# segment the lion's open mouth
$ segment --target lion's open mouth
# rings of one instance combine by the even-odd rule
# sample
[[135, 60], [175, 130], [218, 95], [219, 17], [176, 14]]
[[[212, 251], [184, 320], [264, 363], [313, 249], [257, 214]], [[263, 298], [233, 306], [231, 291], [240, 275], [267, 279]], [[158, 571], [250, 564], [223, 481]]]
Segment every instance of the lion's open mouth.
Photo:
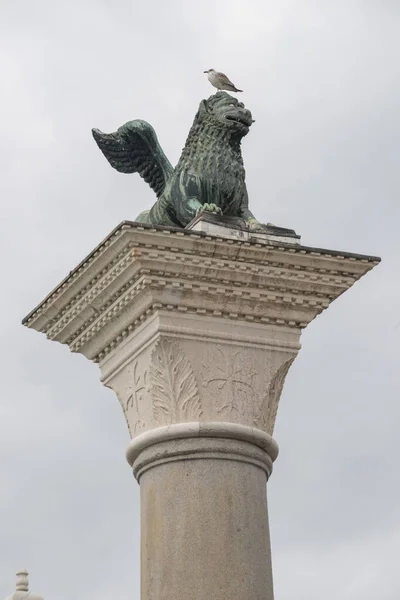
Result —
[[228, 115], [230, 114], [226, 115], [226, 120], [233, 121], [237, 122], [246, 127], [250, 127], [250, 126], [253, 122], [253, 120], [240, 115]]

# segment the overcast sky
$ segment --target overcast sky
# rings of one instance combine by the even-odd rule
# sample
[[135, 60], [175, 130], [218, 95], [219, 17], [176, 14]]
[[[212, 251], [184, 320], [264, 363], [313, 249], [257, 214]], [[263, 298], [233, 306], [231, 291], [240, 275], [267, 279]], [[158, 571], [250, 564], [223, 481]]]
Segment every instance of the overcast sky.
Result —
[[400, 320], [399, 162], [400, 48], [400, 2], [396, 0], [151, 0], [2, 0], [0, 7], [0, 171], [0, 254], [1, 258], [0, 335], [0, 598], [14, 591], [14, 573], [23, 566], [31, 571], [31, 589], [49, 600], [139, 598], [139, 489], [125, 460], [128, 432], [117, 398], [100, 384], [98, 366], [20, 325], [21, 319], [122, 220], [132, 219], [155, 200], [151, 189], [136, 175], [124, 176], [111, 169], [91, 138], [92, 126], [111, 132], [128, 120], [142, 118], [151, 122], [170, 161], [176, 163], [200, 100], [213, 92], [202, 71], [211, 67], [225, 72], [244, 92], [241, 97], [257, 121], [242, 144], [251, 206], [259, 220], [296, 229], [304, 244], [382, 256], [383, 262], [314, 321], [303, 334], [301, 353], [290, 370], [281, 400], [275, 433], [281, 452], [268, 487], [276, 600], [396, 600], [400, 597], [399, 354]]

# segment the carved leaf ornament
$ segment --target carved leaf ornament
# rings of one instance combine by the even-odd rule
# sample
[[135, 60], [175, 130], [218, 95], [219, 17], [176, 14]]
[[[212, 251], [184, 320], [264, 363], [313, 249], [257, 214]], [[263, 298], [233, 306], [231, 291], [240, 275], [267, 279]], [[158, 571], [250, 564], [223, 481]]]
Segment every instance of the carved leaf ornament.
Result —
[[183, 422], [198, 421], [202, 413], [202, 409], [195, 377], [189, 361], [177, 343], [161, 338], [157, 344], [153, 352], [150, 370], [150, 387], [152, 399], [154, 419], [160, 424]]
[[286, 361], [278, 368], [271, 381], [263, 402], [260, 408], [260, 412], [257, 419], [255, 421], [255, 426], [260, 426], [272, 436], [276, 419], [280, 397], [282, 392], [285, 379], [290, 367], [294, 360], [294, 356]]

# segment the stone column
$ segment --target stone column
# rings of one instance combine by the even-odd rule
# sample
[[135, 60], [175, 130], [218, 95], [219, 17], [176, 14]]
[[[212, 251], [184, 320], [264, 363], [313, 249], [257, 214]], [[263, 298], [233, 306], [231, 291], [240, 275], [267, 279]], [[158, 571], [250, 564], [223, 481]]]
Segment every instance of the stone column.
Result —
[[140, 450], [134, 442], [129, 453], [134, 465], [134, 472], [141, 486], [141, 528], [142, 598], [150, 599], [213, 598], [217, 600], [251, 598], [263, 600], [273, 598], [272, 577], [267, 511], [266, 480], [272, 470], [272, 458], [277, 449], [272, 439], [262, 441], [270, 446], [268, 450], [260, 448], [255, 434], [248, 428], [234, 430], [222, 423], [203, 427], [197, 423], [192, 426], [173, 425], [143, 437], [142, 443], [151, 443]]
[[103, 384], [114, 390], [120, 402], [132, 439], [126, 455], [141, 488], [141, 596], [143, 600], [273, 600], [273, 588], [267, 511], [266, 484], [279, 450], [272, 436], [278, 405], [286, 374], [298, 352], [301, 330], [337, 297], [378, 262], [377, 258], [304, 247], [293, 233], [286, 229], [272, 234], [257, 234], [221, 227], [203, 217], [188, 230], [147, 227], [125, 221], [24, 320], [25, 325], [43, 332], [51, 339], [68, 344], [72, 351], [81, 353], [100, 365]]

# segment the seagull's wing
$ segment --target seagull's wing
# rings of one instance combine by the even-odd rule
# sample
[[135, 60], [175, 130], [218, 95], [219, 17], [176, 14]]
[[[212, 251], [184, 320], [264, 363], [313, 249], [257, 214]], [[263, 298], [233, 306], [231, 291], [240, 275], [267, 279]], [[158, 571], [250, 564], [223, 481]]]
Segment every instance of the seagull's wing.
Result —
[[235, 87], [236, 87], [229, 79], [224, 73], [218, 72], [217, 74], [220, 79], [227, 84], [232, 86]]
[[135, 120], [127, 123], [118, 129], [116, 133], [106, 134], [97, 129], [92, 129], [93, 136], [98, 146], [112, 167], [123, 173], [138, 173], [150, 186], [155, 192], [158, 198], [162, 193], [167, 180], [173, 172], [173, 168], [164, 153], [159, 143], [155, 131], [148, 122], [140, 120]]

